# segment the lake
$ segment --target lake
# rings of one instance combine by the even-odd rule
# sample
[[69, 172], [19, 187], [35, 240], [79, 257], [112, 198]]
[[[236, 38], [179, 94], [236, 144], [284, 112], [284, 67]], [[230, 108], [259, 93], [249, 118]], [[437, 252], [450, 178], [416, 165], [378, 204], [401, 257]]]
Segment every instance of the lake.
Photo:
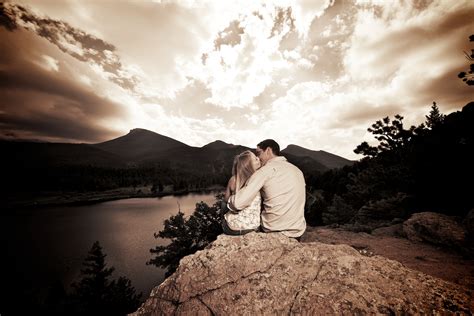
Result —
[[1, 240], [3, 248], [2, 263], [8, 263], [8, 268], [2, 267], [2, 274], [15, 273], [21, 276], [25, 286], [30, 282], [33, 287], [45, 288], [56, 280], [60, 280], [66, 287], [79, 278], [83, 260], [94, 242], [98, 240], [107, 256], [105, 260], [108, 266], [116, 267], [112, 279], [123, 275], [130, 279], [137, 292], [143, 292], [144, 297], [148, 296], [151, 289], [163, 281], [165, 270], [144, 264], [153, 257], [149, 250], [157, 245], [165, 245], [167, 240], [155, 239], [153, 235], [162, 229], [164, 220], [177, 213], [179, 209], [188, 216], [193, 212], [196, 203], [203, 201], [210, 205], [215, 203], [214, 193], [208, 194], [191, 194], [183, 196], [169, 196], [158, 198], [137, 198], [118, 200], [83, 206], [48, 207], [39, 209], [9, 211], [1, 215]]

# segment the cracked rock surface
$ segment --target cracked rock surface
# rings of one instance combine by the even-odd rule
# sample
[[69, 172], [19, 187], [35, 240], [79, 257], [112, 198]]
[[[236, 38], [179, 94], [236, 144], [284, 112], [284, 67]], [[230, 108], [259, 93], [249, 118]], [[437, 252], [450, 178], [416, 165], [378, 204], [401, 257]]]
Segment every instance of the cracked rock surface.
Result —
[[469, 314], [474, 310], [473, 291], [464, 287], [407, 268], [400, 263], [380, 256], [364, 256], [348, 245], [331, 245], [317, 242], [301, 243], [277, 233], [251, 233], [244, 236], [221, 236], [207, 248], [182, 259], [176, 272], [159, 286], [154, 288], [146, 301], [133, 315], [186, 315], [190, 314], [213, 315], [244, 314], [248, 315], [301, 314], [321, 315], [338, 313], [351, 314], [357, 313], [384, 314], [434, 314]]

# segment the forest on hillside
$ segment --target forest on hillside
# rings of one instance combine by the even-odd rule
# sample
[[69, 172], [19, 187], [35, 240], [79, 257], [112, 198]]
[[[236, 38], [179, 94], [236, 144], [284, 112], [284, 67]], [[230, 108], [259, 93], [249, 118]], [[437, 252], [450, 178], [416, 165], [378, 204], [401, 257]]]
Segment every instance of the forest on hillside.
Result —
[[126, 167], [108, 167], [92, 165], [32, 165], [20, 165], [4, 162], [4, 177], [2, 183], [2, 194], [10, 195], [19, 192], [36, 192], [53, 191], [66, 192], [70, 191], [83, 192], [101, 191], [127, 187], [149, 186], [152, 193], [162, 192], [165, 187], [170, 187], [172, 191], [189, 190], [206, 187], [217, 184], [224, 185], [230, 174], [230, 168], [226, 171], [184, 169], [179, 166], [170, 166], [160, 163], [149, 165], [142, 165]]
[[474, 101], [465, 106], [462, 110], [445, 115], [440, 112], [435, 102], [425, 120], [420, 126], [403, 127], [403, 116], [397, 115], [392, 119], [386, 117], [376, 122], [368, 129], [378, 141], [378, 145], [372, 146], [365, 142], [356, 147], [355, 152], [365, 155], [363, 159], [351, 166], [329, 171], [317, 178], [313, 178], [309, 184], [311, 188], [309, 193], [313, 198], [307, 208], [307, 221], [313, 225], [342, 223], [359, 223], [360, 229], [372, 230], [379, 222], [396, 219], [405, 219], [413, 213], [427, 210], [452, 215], [465, 216], [474, 206], [468, 183], [474, 174], [474, 168], [471, 162], [474, 146]]

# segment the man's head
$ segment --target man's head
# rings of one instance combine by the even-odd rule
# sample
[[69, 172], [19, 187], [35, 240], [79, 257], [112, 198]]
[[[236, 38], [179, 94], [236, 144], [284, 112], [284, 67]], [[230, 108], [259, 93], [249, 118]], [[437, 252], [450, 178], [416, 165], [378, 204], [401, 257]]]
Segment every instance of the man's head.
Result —
[[257, 146], [256, 153], [257, 156], [260, 160], [263, 166], [268, 160], [280, 155], [280, 148], [277, 142], [271, 139], [266, 139], [258, 144]]

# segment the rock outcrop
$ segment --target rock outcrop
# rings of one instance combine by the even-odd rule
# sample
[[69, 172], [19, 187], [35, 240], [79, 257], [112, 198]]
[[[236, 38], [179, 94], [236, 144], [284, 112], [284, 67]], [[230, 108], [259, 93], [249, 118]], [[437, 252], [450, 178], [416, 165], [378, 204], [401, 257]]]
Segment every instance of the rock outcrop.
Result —
[[452, 248], [441, 247], [429, 243], [421, 242], [414, 242], [400, 236], [402, 224], [398, 227], [386, 227], [386, 229], [378, 229], [369, 234], [362, 232], [358, 232], [348, 231], [341, 228], [331, 228], [326, 226], [312, 227], [308, 227], [302, 239], [302, 242], [320, 242], [333, 245], [342, 244], [348, 245], [356, 249], [362, 254], [367, 256], [378, 255], [399, 262], [404, 266], [410, 269], [418, 271], [449, 282], [459, 284], [474, 291], [474, 257], [466, 256]]
[[213, 315], [244, 314], [248, 315], [275, 314], [300, 314], [307, 315], [372, 313], [377, 314], [431, 314], [435, 312], [443, 314], [457, 313], [469, 314], [474, 310], [472, 290], [407, 268], [397, 262], [376, 255], [370, 257], [364, 256], [348, 245], [330, 245], [317, 242], [301, 243], [277, 233], [253, 233], [239, 237], [222, 235], [206, 249], [181, 259], [179, 269], [159, 286], [153, 289], [149, 298], [133, 315], [177, 315], [194, 314]]
[[422, 212], [413, 214], [408, 220], [403, 223], [403, 230], [407, 238], [413, 241], [423, 242], [427, 242], [438, 245], [461, 248], [466, 246], [466, 232], [460, 223], [454, 217], [432, 212]]

